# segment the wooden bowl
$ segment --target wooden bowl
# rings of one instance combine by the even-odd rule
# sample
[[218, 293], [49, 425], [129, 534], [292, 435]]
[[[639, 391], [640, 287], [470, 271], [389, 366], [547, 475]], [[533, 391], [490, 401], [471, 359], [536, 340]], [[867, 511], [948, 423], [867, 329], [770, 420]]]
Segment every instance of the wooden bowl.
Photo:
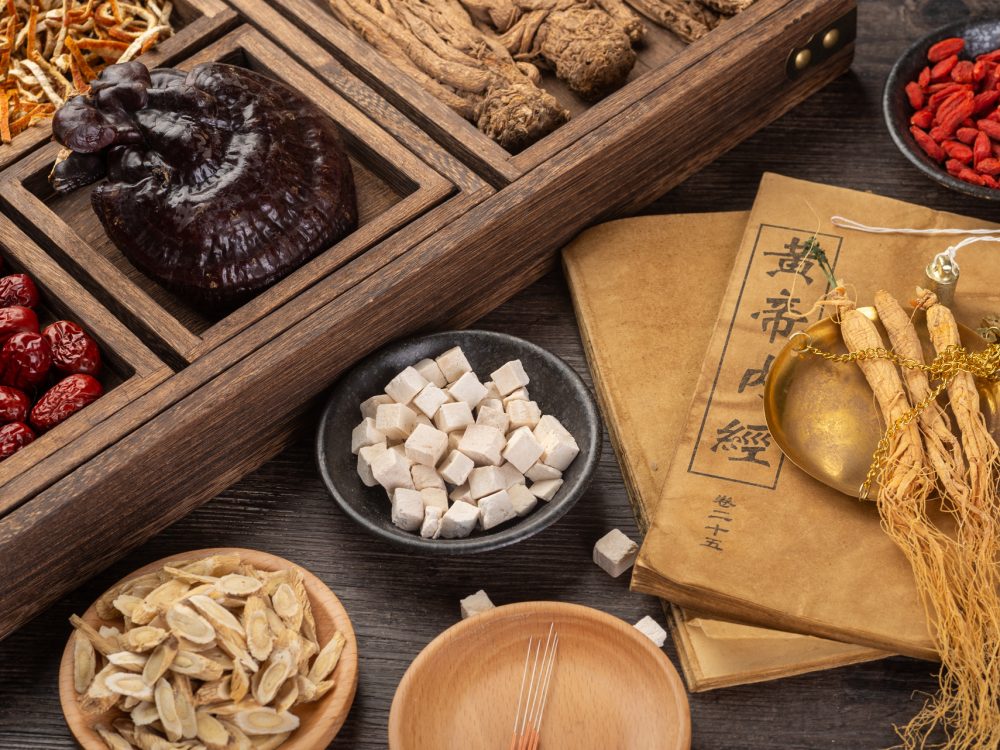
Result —
[[[299, 567], [302, 573], [316, 623], [317, 634], [322, 645], [339, 629], [345, 636], [346, 643], [335, 673], [336, 685], [319, 701], [298, 706], [293, 712], [300, 717], [301, 725], [282, 746], [280, 750], [321, 750], [327, 748], [344, 723], [354, 700], [358, 678], [358, 655], [357, 642], [349, 616], [340, 601], [322, 581], [306, 570], [282, 558], [260, 551], [237, 548], [213, 548], [187, 552], [162, 559], [140, 568], [124, 578], [119, 583], [160, 568], [174, 560], [190, 560], [217, 554], [234, 553], [258, 568], [271, 571], [286, 568]], [[59, 682], [60, 701], [68, 726], [83, 750], [107, 750], [105, 743], [93, 729], [94, 724], [106, 723], [117, 714], [88, 715], [80, 710], [73, 683], [73, 651], [71, 637], [64, 651], [60, 665]], [[93, 604], [81, 617], [96, 629], [102, 625], [116, 625], [98, 617]]]
[[529, 637], [545, 637], [552, 622], [560, 638], [541, 730], [542, 750], [606, 750], [613, 747], [634, 750], [689, 750], [691, 739], [690, 717], [686, 693], [679, 676], [665, 654], [633, 626], [602, 612], [578, 605], [554, 602], [528, 602], [504, 606], [462, 621], [440, 635], [420, 653], [404, 675], [393, 700], [389, 722], [389, 750], [469, 750], [473, 748], [507, 748], [511, 738]]

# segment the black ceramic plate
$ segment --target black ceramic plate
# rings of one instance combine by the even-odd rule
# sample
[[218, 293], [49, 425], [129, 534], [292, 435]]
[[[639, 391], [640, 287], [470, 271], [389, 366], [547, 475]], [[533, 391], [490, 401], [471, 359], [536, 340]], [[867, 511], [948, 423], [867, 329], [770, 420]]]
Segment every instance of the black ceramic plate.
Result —
[[937, 30], [915, 43], [897, 60], [889, 74], [883, 94], [883, 112], [891, 137], [905, 156], [926, 175], [943, 185], [959, 192], [989, 200], [1000, 200], [1000, 190], [967, 183], [948, 174], [943, 165], [937, 164], [920, 149], [910, 133], [910, 118], [913, 113], [904, 90], [907, 83], [915, 79], [927, 63], [926, 55], [929, 48], [935, 43], [945, 38], [958, 37], [965, 39], [966, 47], [960, 58], [969, 59], [1000, 47], [1000, 19], [957, 22]]
[[[358, 364], [334, 385], [320, 422], [317, 439], [317, 455], [322, 482], [346, 514], [370, 532], [408, 549], [446, 554], [463, 554], [501, 548], [536, 534], [564, 515], [587, 489], [596, 468], [601, 448], [601, 423], [592, 396], [580, 377], [560, 358], [525, 340], [494, 332], [469, 330], [440, 333], [398, 342], [380, 350]], [[581, 452], [563, 475], [564, 483], [552, 502], [540, 502], [531, 514], [485, 533], [477, 529], [469, 538], [454, 540], [428, 540], [392, 525], [390, 503], [382, 487], [367, 488], [356, 473], [356, 457], [351, 452], [351, 430], [361, 421], [360, 404], [369, 397], [383, 392], [385, 385], [400, 371], [424, 358], [433, 358], [456, 345], [461, 347], [481, 380], [507, 361], [520, 358], [531, 380], [527, 389], [544, 414], [555, 415], [574, 436]]]

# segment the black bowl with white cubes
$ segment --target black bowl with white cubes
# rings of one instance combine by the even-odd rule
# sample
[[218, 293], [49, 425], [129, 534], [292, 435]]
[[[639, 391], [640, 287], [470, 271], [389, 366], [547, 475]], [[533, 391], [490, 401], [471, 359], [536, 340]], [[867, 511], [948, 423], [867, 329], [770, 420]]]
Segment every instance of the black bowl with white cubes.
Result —
[[317, 449], [320, 473], [329, 492], [347, 514], [371, 532], [407, 548], [452, 555], [501, 548], [539, 532], [567, 512], [589, 485], [599, 458], [602, 431], [597, 409], [587, 386], [564, 361], [532, 343], [504, 334], [485, 331], [452, 331], [397, 342], [364, 359], [335, 384], [319, 424]]

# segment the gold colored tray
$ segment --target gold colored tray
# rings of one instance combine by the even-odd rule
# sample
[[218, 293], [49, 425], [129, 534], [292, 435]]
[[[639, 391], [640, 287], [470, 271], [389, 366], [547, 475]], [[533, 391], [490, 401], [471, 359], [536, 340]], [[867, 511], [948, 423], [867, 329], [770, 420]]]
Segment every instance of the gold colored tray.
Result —
[[[796, 341], [790, 340], [774, 361], [765, 385], [764, 400], [765, 419], [773, 439], [789, 460], [812, 477], [845, 494], [857, 497], [885, 425], [871, 389], [857, 364], [831, 362], [815, 356], [795, 352]], [[839, 325], [827, 317], [804, 330], [813, 346], [836, 353], [848, 353], [840, 337]], [[1000, 439], [1000, 383], [977, 381], [982, 410], [992, 434]], [[986, 342], [971, 329], [959, 324], [962, 344], [972, 352], [985, 348]], [[922, 317], [916, 321], [927, 362], [935, 357]], [[885, 342], [889, 340], [874, 308], [866, 307], [858, 310], [876, 323]]]

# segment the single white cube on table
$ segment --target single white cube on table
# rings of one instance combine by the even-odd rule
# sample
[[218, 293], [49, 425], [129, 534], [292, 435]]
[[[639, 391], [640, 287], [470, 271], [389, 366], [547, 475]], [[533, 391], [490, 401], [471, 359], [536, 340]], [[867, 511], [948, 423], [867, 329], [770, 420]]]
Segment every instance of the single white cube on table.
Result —
[[528, 489], [539, 499], [546, 501], [552, 500], [563, 484], [563, 479], [552, 479], [533, 483]]
[[518, 359], [506, 363], [495, 371], [491, 373], [491, 379], [495, 384], [501, 396], [506, 396], [523, 387], [529, 384], [530, 381], [521, 361]]
[[485, 425], [471, 425], [466, 430], [459, 443], [458, 449], [470, 458], [478, 465], [493, 465], [498, 466], [502, 463], [501, 454], [506, 442], [504, 434], [496, 428]]
[[537, 425], [542, 415], [537, 402], [533, 401], [519, 399], [511, 401], [506, 404], [506, 411], [508, 418], [510, 428], [515, 429], [521, 427], [527, 427], [533, 430]]
[[461, 348], [456, 346], [439, 355], [435, 360], [436, 363], [445, 377], [448, 383], [452, 383], [456, 381], [463, 375], [473, 370]]
[[421, 424], [416, 426], [412, 433], [405, 442], [406, 455], [415, 463], [431, 467], [435, 467], [444, 455], [448, 446], [448, 438], [446, 433], [432, 427]]
[[377, 456], [387, 451], [387, 447], [385, 443], [379, 443], [374, 445], [366, 446], [360, 449], [358, 455], [357, 471], [363, 483], [369, 487], [373, 487], [379, 484], [372, 471], [372, 464]]
[[427, 488], [440, 489], [444, 490], [446, 487], [445, 482], [435, 468], [420, 464], [415, 464], [411, 466], [411, 476], [416, 490], [422, 490]]
[[529, 469], [524, 474], [525, 478], [533, 482], [537, 482], [547, 480], [558, 479], [562, 479], [562, 472], [558, 470], [546, 465], [539, 460]]
[[377, 454], [371, 462], [371, 468], [374, 479], [391, 494], [397, 488], [415, 489], [410, 472], [410, 462], [399, 452], [390, 448]]
[[666, 631], [650, 616], [645, 616], [633, 626], [645, 635], [658, 647], [662, 648], [665, 643], [667, 635]]
[[447, 491], [443, 488], [425, 488], [419, 491], [425, 507], [429, 507], [433, 506], [441, 509], [442, 513], [447, 510], [449, 506], [448, 495]]
[[495, 427], [503, 433], [507, 432], [509, 424], [509, 420], [507, 415], [502, 408], [498, 409], [491, 407], [481, 405], [478, 410], [475, 423], [479, 425], [486, 425]]
[[515, 485], [525, 485], [525, 477], [513, 464], [506, 462], [499, 467], [504, 479], [504, 489], [508, 489]]
[[527, 515], [537, 506], [538, 500], [524, 484], [516, 484], [506, 489], [514, 510], [519, 517], [523, 517]]
[[480, 519], [483, 529], [489, 530], [518, 516], [506, 490], [501, 490], [478, 500], [478, 507], [481, 514]]
[[376, 416], [376, 412], [379, 405], [385, 404], [394, 403], [392, 398], [385, 394], [378, 394], [362, 402], [361, 406], [361, 410], [363, 418], [369, 418], [374, 419]]
[[528, 427], [521, 427], [512, 432], [502, 453], [504, 459], [515, 466], [522, 474], [532, 467], [542, 455], [543, 447], [536, 439]]
[[447, 384], [447, 380], [437, 363], [433, 359], [425, 358], [413, 365], [414, 369], [430, 383], [440, 388], [444, 388]]
[[392, 379], [385, 387], [385, 393], [398, 403], [407, 405], [429, 382], [413, 366], [406, 368]]
[[617, 578], [634, 565], [639, 549], [639, 545], [618, 529], [613, 529], [596, 542], [593, 551], [593, 561], [612, 577]]
[[486, 389], [473, 372], [468, 372], [463, 375], [456, 381], [450, 384], [447, 391], [450, 397], [456, 401], [465, 401], [471, 408], [475, 408], [486, 397]]
[[377, 407], [375, 422], [378, 430], [385, 435], [388, 440], [398, 442], [406, 439], [413, 430], [416, 424], [416, 413], [406, 405], [395, 403], [382, 404]]
[[466, 502], [455, 502], [442, 517], [440, 528], [440, 537], [446, 539], [463, 538], [469, 536], [475, 527], [480, 515], [479, 507]]
[[528, 401], [530, 398], [527, 388], [521, 387], [504, 396], [503, 400], [504, 406], [519, 400]]
[[391, 519], [393, 524], [399, 528], [408, 531], [416, 531], [420, 529], [424, 519], [424, 504], [420, 493], [415, 490], [399, 487], [394, 490], [392, 501]]
[[496, 608], [484, 590], [479, 590], [473, 594], [460, 600], [461, 619], [466, 619], [470, 617]]
[[439, 408], [444, 404], [452, 400], [448, 393], [432, 383], [428, 383], [413, 400], [413, 405], [424, 415], [429, 418], [433, 419]]
[[470, 405], [463, 401], [447, 402], [440, 406], [435, 415], [433, 421], [437, 428], [443, 432], [450, 433], [463, 429], [474, 424], [474, 420]]
[[473, 468], [468, 478], [471, 497], [473, 501], [494, 493], [505, 488], [505, 478], [499, 467], [491, 466]]
[[352, 446], [352, 453], [356, 455], [359, 453], [360, 449], [364, 447], [387, 442], [386, 436], [376, 428], [376, 424], [374, 419], [365, 417], [361, 423], [352, 430], [351, 440]]
[[476, 505], [476, 501], [472, 499], [468, 482], [467, 482], [454, 488], [449, 494], [449, 499], [456, 503], [462, 502], [467, 504]]
[[420, 529], [420, 537], [430, 539], [437, 538], [440, 527], [440, 523], [445, 511], [438, 507], [434, 506], [425, 506], [424, 519]]
[[453, 449], [447, 456], [438, 468], [437, 473], [442, 480], [453, 485], [460, 485], [466, 482], [475, 465], [472, 460], [459, 451]]

